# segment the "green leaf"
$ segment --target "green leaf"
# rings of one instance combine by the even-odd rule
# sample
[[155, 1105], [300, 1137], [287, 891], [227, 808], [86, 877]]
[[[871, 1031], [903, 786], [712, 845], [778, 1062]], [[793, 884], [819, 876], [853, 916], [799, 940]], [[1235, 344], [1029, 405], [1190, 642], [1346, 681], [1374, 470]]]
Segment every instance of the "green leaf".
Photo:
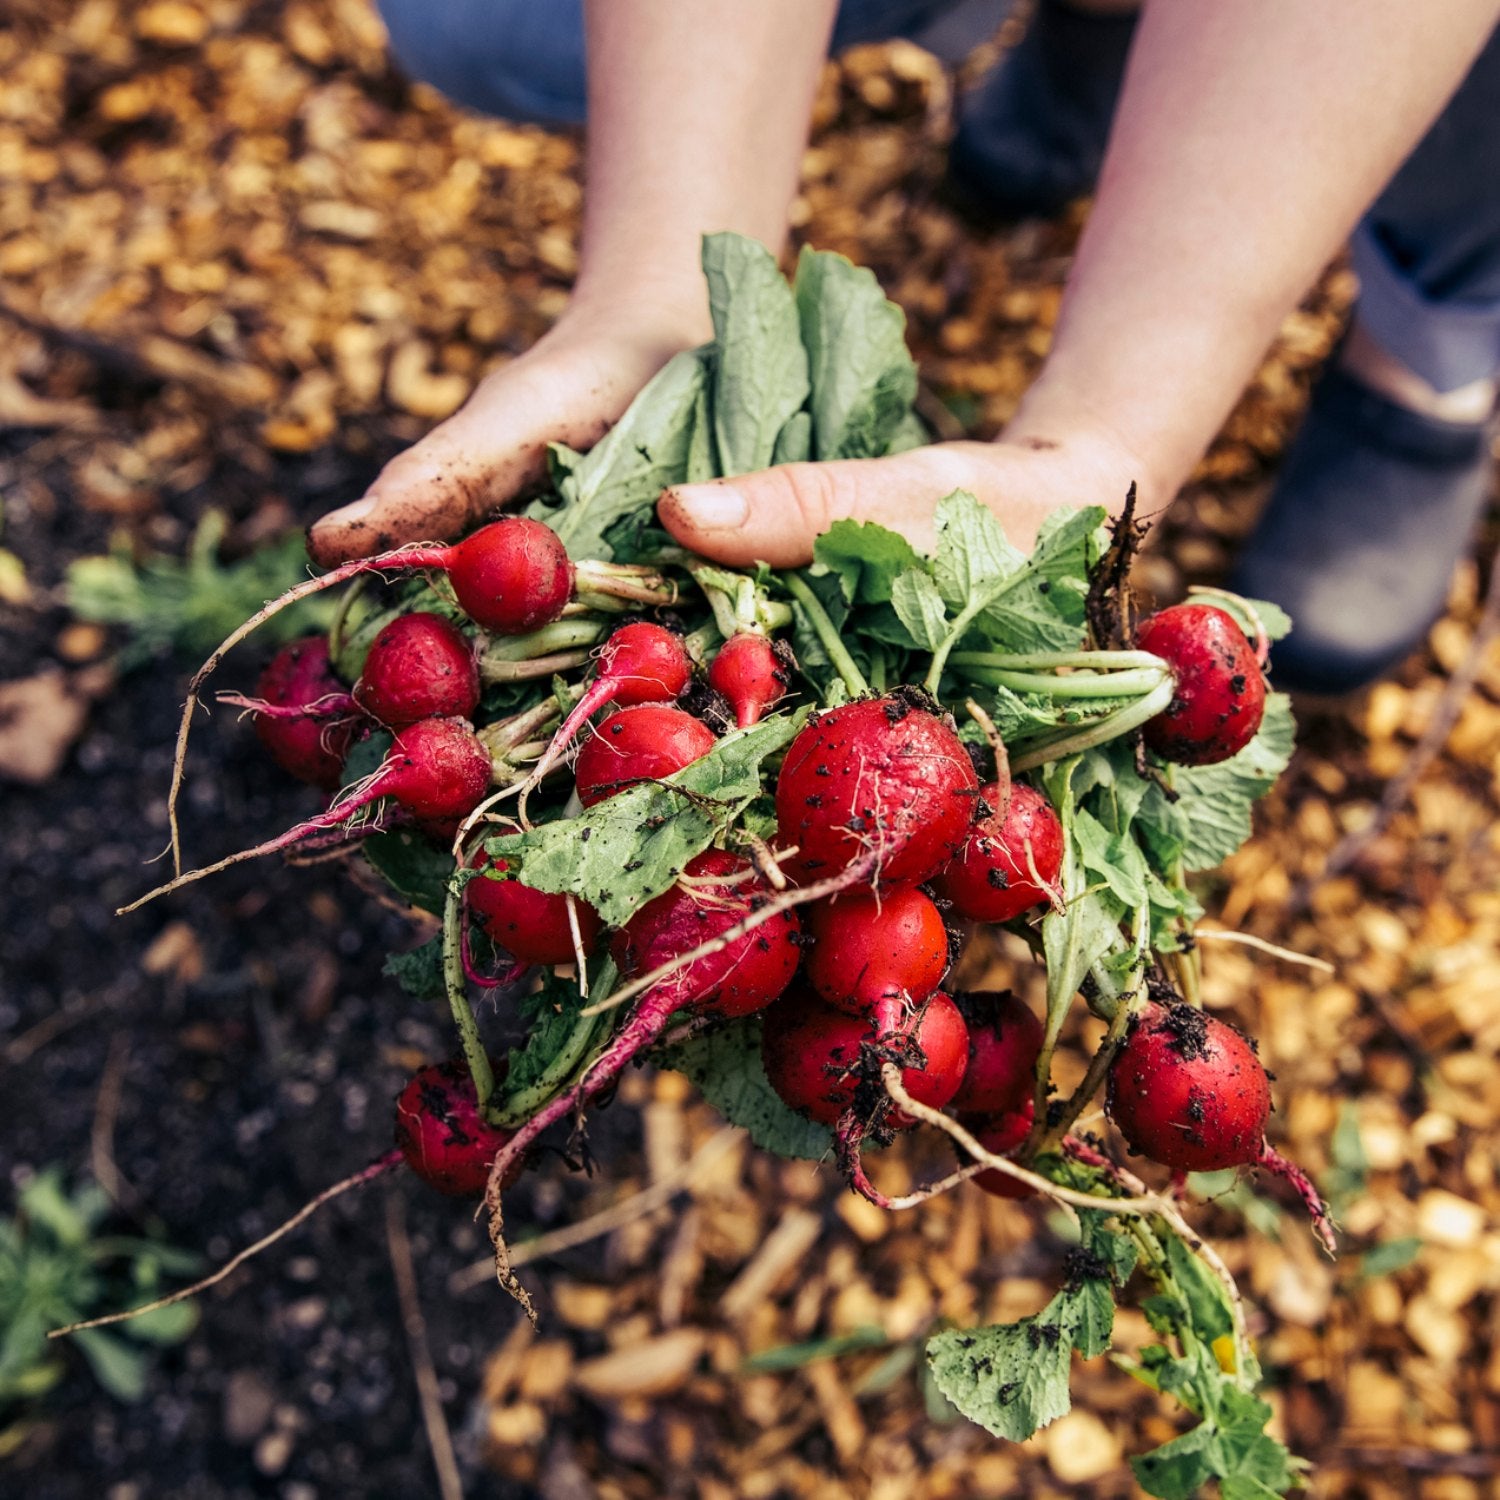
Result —
[[917, 370], [905, 343], [905, 317], [900, 308], [885, 297], [873, 273], [836, 254], [802, 248], [794, 285], [802, 341], [806, 349], [811, 383], [811, 412], [815, 455], [820, 460], [879, 456], [887, 452], [909, 412], [917, 390]]
[[1147, 1493], [1161, 1500], [1191, 1500], [1214, 1473], [1208, 1450], [1215, 1433], [1207, 1424], [1201, 1424], [1185, 1434], [1144, 1455], [1132, 1457], [1130, 1463], [1138, 1482]]
[[814, 557], [817, 564], [839, 575], [846, 599], [853, 604], [874, 604], [890, 602], [895, 577], [908, 570], [924, 568], [925, 564], [905, 538], [875, 523], [843, 519], [836, 522], [814, 542]]
[[606, 534], [619, 520], [654, 505], [663, 488], [686, 479], [693, 439], [693, 419], [708, 379], [708, 361], [703, 352], [694, 350], [676, 354], [636, 397], [619, 421], [568, 473], [569, 503], [559, 511], [536, 501], [525, 513], [553, 527], [575, 560], [612, 558]]
[[931, 570], [942, 599], [955, 614], [964, 608], [978, 592], [990, 590], [1023, 568], [1026, 556], [1009, 543], [995, 515], [967, 491], [955, 491], [938, 502], [933, 516], [939, 539]]
[[621, 925], [647, 901], [669, 888], [690, 859], [707, 848], [762, 791], [761, 768], [765, 759], [790, 744], [810, 710], [793, 715], [776, 713], [750, 729], [733, 731], [720, 740], [708, 755], [661, 782], [630, 787], [570, 819], [557, 819], [525, 832], [486, 840], [488, 853], [503, 858], [533, 888], [552, 893], [571, 892], [592, 904], [608, 926]]
[[1099, 506], [1052, 513], [1041, 526], [1036, 544], [1025, 564], [1010, 573], [976, 620], [976, 629], [984, 633], [996, 649], [1019, 652], [1076, 649], [1083, 640], [1088, 572], [1107, 546], [1107, 534], [1103, 529], [1106, 512]]
[[453, 871], [453, 860], [450, 854], [436, 847], [423, 836], [411, 829], [398, 828], [366, 838], [360, 846], [363, 855], [397, 892], [417, 907], [434, 915], [442, 915], [448, 879]]
[[504, 1093], [509, 1098], [536, 1084], [572, 1036], [583, 1002], [576, 982], [548, 972], [541, 989], [522, 1001], [528, 1028], [523, 1044], [508, 1054]]
[[914, 568], [900, 574], [891, 585], [891, 606], [916, 646], [929, 652], [936, 650], [948, 634], [947, 612], [937, 584], [927, 572]]
[[796, 302], [771, 253], [755, 240], [725, 232], [704, 237], [702, 258], [716, 338], [717, 356], [713, 370], [712, 412], [719, 472], [727, 477], [766, 468], [773, 460], [777, 438], [786, 422], [802, 407], [809, 393], [808, 358], [802, 344]]
[[1061, 1292], [1039, 1313], [1014, 1324], [993, 1326], [971, 1331], [945, 1330], [928, 1339], [927, 1356], [937, 1387], [961, 1413], [998, 1437], [1020, 1442], [1070, 1410], [1069, 1379], [1072, 1346], [1071, 1327], [1073, 1294]]
[[1366, 1279], [1373, 1279], [1398, 1273], [1413, 1264], [1424, 1247], [1424, 1242], [1418, 1237], [1403, 1237], [1377, 1244], [1361, 1256], [1359, 1262], [1360, 1275]]
[[443, 971], [443, 943], [440, 933], [416, 948], [404, 953], [391, 953], [385, 957], [382, 973], [394, 979], [409, 996], [421, 1001], [438, 1001], [446, 998], [446, 989]]
[[[202, 658], [261, 606], [311, 575], [302, 532], [289, 532], [235, 561], [222, 562], [218, 549], [228, 527], [222, 514], [210, 510], [199, 523], [186, 558], [152, 552], [139, 560], [123, 545], [106, 556], [82, 557], [69, 566], [64, 591], [67, 605], [79, 619], [128, 627], [131, 639], [119, 658], [126, 668], [137, 667], [154, 656], [171, 651]], [[262, 640], [278, 644], [302, 634], [326, 629], [335, 605], [332, 591], [298, 603], [270, 620], [260, 631]]]
[[757, 1146], [779, 1156], [811, 1160], [823, 1159], [832, 1148], [832, 1131], [791, 1111], [775, 1093], [765, 1075], [761, 1053], [761, 1017], [757, 1015], [730, 1021], [658, 1054], [663, 1065], [681, 1072], [691, 1079], [706, 1099], [726, 1120], [745, 1129]]
[[853, 1353], [887, 1347], [891, 1342], [891, 1336], [879, 1326], [864, 1325], [844, 1334], [806, 1342], [776, 1346], [747, 1356], [740, 1365], [742, 1373], [779, 1373], [802, 1368], [812, 1363]]
[[807, 410], [798, 410], [786, 421], [777, 437], [771, 459], [773, 466], [808, 461], [812, 455], [812, 420]]
[[148, 1357], [145, 1351], [132, 1347], [123, 1340], [100, 1329], [86, 1329], [71, 1335], [88, 1362], [96, 1379], [115, 1398], [124, 1402], [136, 1402], [144, 1396]]
[[131, 1339], [159, 1346], [169, 1346], [177, 1344], [188, 1338], [198, 1325], [200, 1316], [197, 1304], [192, 1299], [156, 1309], [149, 1313], [144, 1313], [122, 1325], [123, 1330]]

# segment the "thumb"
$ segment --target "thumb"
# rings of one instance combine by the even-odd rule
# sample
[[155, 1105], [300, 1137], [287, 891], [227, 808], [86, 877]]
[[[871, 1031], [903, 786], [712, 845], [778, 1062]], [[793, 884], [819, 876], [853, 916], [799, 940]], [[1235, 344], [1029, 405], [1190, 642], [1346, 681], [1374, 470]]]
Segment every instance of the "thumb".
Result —
[[506, 500], [542, 469], [544, 443], [517, 444], [498, 454], [468, 441], [465, 425], [452, 420], [388, 462], [361, 499], [321, 517], [308, 532], [308, 550], [315, 563], [325, 567], [419, 541], [443, 541], [461, 534], [491, 508]]
[[731, 479], [671, 487], [660, 499], [657, 512], [664, 526], [682, 546], [729, 566], [745, 566], [759, 562], [778, 568], [801, 566], [811, 561], [814, 540], [838, 519], [872, 520], [907, 537], [919, 551], [929, 551], [934, 540], [933, 511], [937, 501], [955, 489], [992, 490], [994, 480], [984, 459], [994, 451], [991, 444], [955, 441], [886, 458], [788, 464]]

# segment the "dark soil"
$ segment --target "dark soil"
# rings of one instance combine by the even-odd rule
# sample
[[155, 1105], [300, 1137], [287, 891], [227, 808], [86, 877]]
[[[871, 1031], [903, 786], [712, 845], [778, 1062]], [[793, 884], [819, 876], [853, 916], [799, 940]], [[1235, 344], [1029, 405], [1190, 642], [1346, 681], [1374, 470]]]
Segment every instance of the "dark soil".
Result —
[[[114, 1228], [158, 1234], [217, 1263], [283, 1219], [318, 1191], [390, 1147], [392, 1100], [411, 1065], [446, 1048], [444, 1019], [404, 996], [381, 971], [384, 952], [412, 944], [414, 923], [363, 893], [338, 865], [295, 870], [274, 860], [243, 866], [121, 919], [112, 912], [151, 883], [165, 836], [165, 792], [185, 664], [164, 661], [126, 677], [96, 710], [62, 774], [40, 789], [0, 786], [6, 916], [0, 928], [0, 1031], [14, 1039], [63, 1008], [88, 1006], [86, 1017], [0, 1076], [10, 1122], [0, 1145], [0, 1169], [13, 1184], [29, 1171], [58, 1162], [73, 1181], [88, 1174], [99, 1088], [113, 1044], [125, 1050], [124, 1097], [111, 1137], [115, 1163], [137, 1198]], [[434, 1358], [472, 1496], [529, 1494], [478, 1470], [469, 1421], [484, 1359], [516, 1321], [518, 1310], [493, 1286], [450, 1297], [446, 1277], [484, 1252], [466, 1205], [438, 1197], [402, 1174], [343, 1199], [201, 1300], [202, 1324], [186, 1344], [162, 1353], [146, 1401], [128, 1408], [100, 1391], [79, 1359], [39, 1414], [41, 1421], [5, 1481], [28, 1500], [226, 1500], [230, 1497], [415, 1496], [436, 1493], [387, 1251], [383, 1194], [403, 1193]], [[192, 858], [216, 857], [306, 815], [316, 803], [263, 759], [252, 733], [221, 713], [195, 737], [183, 838]], [[100, 523], [62, 506], [53, 521], [12, 513], [6, 537], [37, 585], [55, 583], [70, 556], [101, 547]], [[8, 613], [0, 637], [0, 679], [29, 675], [47, 663], [62, 612]], [[185, 922], [201, 955], [201, 977], [144, 973], [141, 959], [161, 931]], [[537, 1222], [525, 1188], [516, 1193], [513, 1223]], [[243, 682], [256, 663], [250, 651], [228, 677]], [[568, 1212], [554, 1189], [548, 1219]]]

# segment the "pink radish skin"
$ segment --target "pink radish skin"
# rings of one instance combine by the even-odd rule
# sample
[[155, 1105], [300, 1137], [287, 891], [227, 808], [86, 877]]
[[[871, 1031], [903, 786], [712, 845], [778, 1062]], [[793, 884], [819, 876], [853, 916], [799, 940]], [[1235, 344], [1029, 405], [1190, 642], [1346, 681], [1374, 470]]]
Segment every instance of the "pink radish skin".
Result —
[[[1028, 1096], [1020, 1106], [986, 1123], [966, 1122], [979, 1145], [994, 1155], [1008, 1157], [1018, 1150], [1030, 1134], [1035, 1112], [1034, 1101]], [[977, 1173], [972, 1181], [991, 1196], [1013, 1200], [1021, 1200], [1035, 1196], [1036, 1190], [1028, 1184], [994, 1168]]]
[[[696, 959], [645, 992], [634, 1010], [578, 1082], [554, 1098], [515, 1132], [496, 1163], [502, 1173], [509, 1173], [531, 1141], [555, 1121], [565, 1118], [612, 1082], [633, 1059], [656, 1043], [673, 1015], [681, 1010], [730, 1016], [748, 1014], [769, 1005], [787, 988], [797, 968], [799, 924], [794, 911], [788, 909], [729, 943], [724, 949]], [[677, 886], [641, 908], [616, 938], [615, 955], [625, 973], [648, 973], [739, 924], [772, 894], [757, 876], [736, 884], [700, 888]], [[691, 876], [739, 875], [749, 869], [748, 862], [712, 849], [689, 863], [686, 873]]]
[[[1008, 799], [1002, 786], [994, 782], [981, 789], [981, 815], [957, 856], [938, 879], [937, 888], [960, 915], [976, 921], [999, 922], [1011, 920], [1053, 897], [1063, 860], [1064, 836], [1059, 818], [1043, 794], [1023, 782], [1010, 785]], [[995, 808], [1005, 806], [1004, 817], [997, 816]]]
[[1137, 632], [1136, 645], [1165, 659], [1176, 679], [1176, 693], [1170, 706], [1144, 726], [1143, 737], [1147, 746], [1168, 761], [1195, 766], [1214, 764], [1232, 757], [1255, 736], [1264, 714], [1267, 686], [1256, 651], [1232, 616], [1218, 606], [1188, 603], [1162, 610], [1142, 623]]
[[[541, 892], [506, 874], [508, 867], [504, 859], [493, 859], [481, 851], [472, 862], [476, 869], [489, 869], [507, 878], [494, 878], [483, 873], [466, 884], [464, 895], [473, 919], [493, 943], [523, 964], [557, 965], [572, 962], [576, 958], [565, 896]], [[586, 956], [593, 951], [603, 926], [597, 913], [586, 902], [574, 899], [582, 951]]]
[[[792, 1109], [819, 1123], [833, 1125], [854, 1104], [865, 1067], [864, 1048], [871, 1045], [896, 1046], [909, 1035], [923, 1058], [923, 1065], [902, 1067], [902, 1084], [915, 1100], [940, 1110], [949, 1102], [961, 1081], [967, 1054], [967, 1034], [963, 1019], [950, 997], [939, 991], [895, 1026], [833, 1009], [803, 990], [790, 992], [767, 1012], [763, 1028], [762, 1055], [767, 1077], [778, 1096]], [[910, 1128], [916, 1121], [894, 1108], [886, 1118], [896, 1129]]]
[[916, 888], [900, 887], [882, 894], [853, 890], [809, 908], [806, 922], [812, 944], [805, 957], [806, 978], [824, 1001], [851, 1014], [860, 1015], [885, 996], [922, 997], [936, 991], [949, 965], [948, 935], [940, 912], [931, 900]]
[[778, 838], [783, 847], [798, 846], [797, 871], [820, 878], [847, 868], [867, 850], [876, 852], [880, 884], [919, 883], [937, 874], [960, 849], [974, 819], [978, 784], [971, 760], [950, 724], [914, 702], [917, 695], [897, 693], [843, 705], [816, 717], [800, 733], [787, 752], [776, 789]]
[[622, 627], [611, 635], [600, 650], [598, 674], [569, 713], [527, 781], [528, 788], [538, 784], [563, 755], [585, 723], [602, 707], [613, 702], [621, 707], [671, 703], [681, 696], [691, 681], [692, 663], [678, 634], [650, 622], [637, 622]]
[[1154, 1006], [1137, 1019], [1109, 1070], [1106, 1109], [1134, 1151], [1179, 1171], [1211, 1171], [1257, 1163], [1264, 1155], [1264, 1135], [1272, 1104], [1267, 1075], [1247, 1040], [1235, 1028], [1181, 1002], [1168, 1007]]
[[[351, 722], [331, 722], [322, 709], [331, 706], [333, 713], [348, 714], [353, 708], [352, 698], [332, 670], [326, 637], [314, 636], [292, 642], [280, 649], [264, 669], [256, 686], [259, 698], [277, 713], [257, 712], [254, 719], [257, 737], [276, 764], [297, 780], [331, 791], [341, 783], [343, 767], [355, 730]], [[306, 713], [310, 707], [318, 710], [314, 716]]]
[[720, 648], [708, 670], [707, 683], [728, 701], [735, 715], [737, 726], [742, 729], [754, 726], [787, 692], [794, 664], [789, 648], [754, 632], [741, 632], [729, 638]]
[[592, 806], [639, 782], [666, 778], [709, 753], [716, 739], [706, 724], [677, 707], [661, 704], [645, 704], [617, 711], [604, 720], [585, 742], [575, 765], [576, 788], [584, 807]]
[[[461, 1058], [421, 1068], [408, 1082], [397, 1099], [395, 1118], [395, 1144], [416, 1177], [449, 1196], [476, 1197], [484, 1191], [495, 1155], [511, 1140], [512, 1132], [489, 1125], [479, 1110], [474, 1082]], [[520, 1176], [521, 1164], [518, 1158], [507, 1174], [507, 1187]], [[503, 1064], [496, 1064], [497, 1072], [503, 1076]]]
[[951, 1102], [954, 1109], [963, 1114], [1001, 1116], [1021, 1108], [1031, 1096], [1035, 1069], [1043, 1041], [1043, 1025], [1032, 1009], [1010, 991], [972, 993], [956, 997], [967, 1024], [969, 1054], [962, 1082]]
[[471, 718], [480, 700], [480, 681], [473, 644], [450, 621], [429, 612], [416, 612], [396, 617], [376, 635], [352, 695], [361, 708], [387, 727], [398, 729], [431, 717]]

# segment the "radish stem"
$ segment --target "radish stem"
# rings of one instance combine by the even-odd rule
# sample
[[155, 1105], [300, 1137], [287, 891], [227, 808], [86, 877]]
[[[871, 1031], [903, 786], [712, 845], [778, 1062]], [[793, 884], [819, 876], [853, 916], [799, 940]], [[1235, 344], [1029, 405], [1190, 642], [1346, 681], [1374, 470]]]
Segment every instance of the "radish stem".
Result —
[[852, 696], [858, 697], [869, 693], [869, 686], [861, 671], [845, 647], [837, 629], [813, 591], [799, 573], [789, 572], [783, 575], [784, 583], [802, 609], [830, 660]]
[[1171, 703], [1176, 690], [1175, 681], [1169, 677], [1143, 697], [1086, 727], [1063, 737], [1029, 749], [1012, 761], [1012, 770], [1019, 774], [1082, 752], [1121, 736], [1139, 727], [1165, 710]]
[[463, 958], [463, 883], [456, 872], [448, 884], [445, 897], [443, 920], [443, 977], [450, 1009], [458, 1028], [467, 1065], [474, 1082], [479, 1109], [483, 1110], [494, 1090], [494, 1075], [466, 992]]
[[974, 666], [962, 671], [961, 676], [988, 686], [1008, 688], [1016, 692], [1036, 693], [1062, 699], [1121, 698], [1149, 692], [1166, 679], [1162, 669], [1144, 668], [1114, 673], [1075, 672], [1063, 675], [1016, 671], [986, 666]]

